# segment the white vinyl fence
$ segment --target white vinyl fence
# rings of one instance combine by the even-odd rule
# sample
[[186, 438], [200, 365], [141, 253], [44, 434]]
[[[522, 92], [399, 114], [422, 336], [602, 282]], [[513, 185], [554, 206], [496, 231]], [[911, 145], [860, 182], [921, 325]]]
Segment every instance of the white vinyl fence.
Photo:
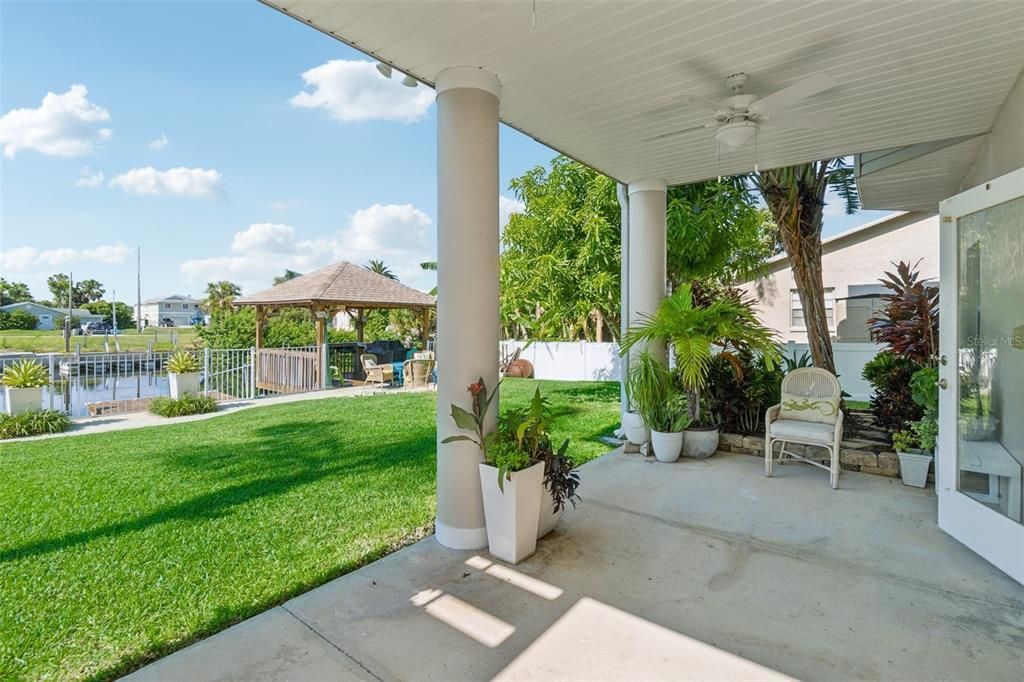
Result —
[[[619, 381], [621, 371], [621, 359], [618, 354], [618, 345], [613, 343], [579, 342], [545, 342], [501, 341], [501, 352], [503, 356], [517, 347], [522, 349], [520, 357], [531, 362], [534, 368], [534, 376], [539, 379], [590, 381], [600, 380]], [[871, 343], [834, 343], [833, 348], [841, 385], [853, 400], [868, 400], [872, 393], [871, 386], [862, 378], [862, 369], [882, 348]], [[784, 351], [787, 356], [799, 355], [808, 350], [807, 344], [791, 343], [784, 344]]]

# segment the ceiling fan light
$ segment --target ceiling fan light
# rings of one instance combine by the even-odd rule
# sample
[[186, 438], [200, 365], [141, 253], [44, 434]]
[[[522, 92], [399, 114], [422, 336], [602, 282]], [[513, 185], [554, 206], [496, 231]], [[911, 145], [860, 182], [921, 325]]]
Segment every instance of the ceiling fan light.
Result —
[[376, 68], [380, 74], [386, 78], [390, 79], [392, 76], [392, 70], [391, 66], [382, 62], [379, 62], [376, 64]]
[[417, 79], [416, 79], [410, 75], [406, 75], [402, 80], [402, 85], [413, 88], [417, 87], [418, 83]]
[[715, 137], [717, 142], [731, 149], [738, 149], [753, 140], [758, 126], [755, 122], [749, 121], [737, 121], [739, 122], [728, 123], [718, 128]]

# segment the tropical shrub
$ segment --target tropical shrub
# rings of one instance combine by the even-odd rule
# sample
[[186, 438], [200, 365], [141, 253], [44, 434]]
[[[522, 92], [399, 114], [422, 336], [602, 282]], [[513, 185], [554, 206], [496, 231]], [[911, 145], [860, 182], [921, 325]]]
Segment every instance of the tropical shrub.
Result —
[[37, 410], [20, 413], [16, 415], [0, 415], [0, 439], [5, 439], [63, 432], [70, 426], [71, 422], [65, 413], [54, 410]]
[[10, 388], [33, 388], [49, 386], [50, 381], [48, 370], [40, 363], [34, 360], [19, 360], [5, 367], [0, 378], [0, 383]]
[[892, 442], [894, 449], [898, 452], [908, 453], [911, 449], [918, 447], [919, 443], [918, 439], [914, 433], [908, 430], [900, 430], [892, 434]]
[[0, 311], [0, 330], [35, 330], [38, 324], [38, 318], [25, 310], [15, 310], [10, 312]]
[[781, 384], [785, 374], [778, 365], [770, 364], [761, 356], [748, 353], [741, 353], [730, 356], [717, 355], [712, 363], [706, 394], [706, 408], [724, 431], [747, 434], [758, 434], [761, 430], [761, 420], [768, 407], [779, 403], [781, 396]]
[[654, 431], [665, 433], [679, 432], [688, 427], [690, 422], [686, 404], [682, 401], [675, 388], [672, 374], [660, 361], [647, 351], [643, 351], [630, 362], [626, 388], [628, 398], [633, 408], [647, 427]]
[[880, 297], [884, 304], [883, 315], [868, 320], [872, 340], [886, 344], [893, 351], [921, 365], [931, 364], [938, 351], [939, 317], [939, 288], [926, 285], [920, 278], [918, 272], [905, 262], [899, 262], [895, 273], [887, 272], [885, 277], [879, 281], [891, 292]]
[[182, 350], [178, 350], [171, 355], [167, 362], [166, 367], [168, 372], [176, 374], [184, 374], [198, 372], [201, 368], [198, 360], [192, 353]]
[[187, 394], [177, 399], [164, 396], [155, 398], [150, 404], [149, 411], [154, 414], [165, 417], [174, 417], [213, 412], [217, 410], [217, 403], [211, 396]]
[[891, 351], [882, 351], [864, 366], [862, 376], [874, 387], [874, 394], [870, 402], [870, 408], [879, 427], [893, 431], [904, 428], [905, 424], [919, 420], [924, 414], [923, 408], [914, 401], [910, 383], [913, 376], [922, 367], [916, 361]]
[[706, 388], [716, 347], [727, 357], [737, 352], [759, 353], [770, 367], [776, 366], [780, 360], [775, 333], [760, 322], [753, 310], [752, 301], [733, 292], [717, 296], [705, 304], [698, 300], [691, 285], [683, 284], [671, 296], [664, 299], [653, 315], [642, 315], [640, 323], [630, 328], [624, 336], [620, 351], [623, 355], [638, 343], [654, 341], [671, 344], [674, 351], [678, 380], [687, 395], [691, 421], [702, 424], [701, 395]]

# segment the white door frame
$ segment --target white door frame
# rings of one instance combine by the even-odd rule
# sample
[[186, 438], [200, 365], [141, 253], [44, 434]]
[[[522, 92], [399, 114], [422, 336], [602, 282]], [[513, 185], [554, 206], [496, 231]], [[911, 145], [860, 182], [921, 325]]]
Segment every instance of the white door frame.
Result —
[[939, 527], [1019, 582], [1024, 583], [1024, 526], [989, 508], [957, 490], [957, 456], [959, 421], [958, 321], [959, 249], [957, 230], [959, 218], [1011, 200], [1024, 195], [1024, 167], [982, 185], [960, 193], [940, 203], [940, 353], [947, 361], [939, 366], [940, 380], [945, 380], [947, 388], [939, 391], [939, 434], [936, 463]]

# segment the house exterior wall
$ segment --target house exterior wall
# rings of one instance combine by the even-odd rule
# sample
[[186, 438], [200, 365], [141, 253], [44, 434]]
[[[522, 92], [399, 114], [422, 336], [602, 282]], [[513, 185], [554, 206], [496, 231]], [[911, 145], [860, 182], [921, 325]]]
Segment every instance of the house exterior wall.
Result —
[[[847, 301], [842, 299], [864, 292], [864, 288], [877, 288], [879, 279], [900, 260], [913, 264], [919, 261], [918, 269], [923, 279], [937, 279], [939, 275], [939, 217], [919, 214], [906, 214], [846, 236], [841, 236], [823, 245], [823, 287], [832, 290], [835, 299], [832, 335], [837, 341], [858, 343], [870, 341], [865, 323], [872, 313], [870, 301], [860, 300]], [[755, 298], [757, 311], [762, 323], [776, 331], [783, 342], [807, 343], [806, 330], [791, 325], [791, 293], [796, 287], [792, 271], [784, 258], [771, 265], [767, 276], [739, 286]]]
[[8, 312], [19, 310], [27, 312], [35, 316], [38, 320], [36, 329], [47, 331], [57, 328], [63, 323], [65, 313], [33, 302], [22, 302], [20, 303], [15, 303], [0, 307], [1, 311]]
[[970, 170], [964, 179], [961, 189], [965, 190], [982, 184], [1016, 169], [1024, 167], [1024, 104], [1024, 71], [1007, 97], [996, 117], [989, 133]]
[[174, 325], [183, 327], [191, 325], [194, 318], [201, 315], [196, 301], [183, 301], [179, 299], [170, 299], [144, 303], [141, 306], [141, 317], [145, 326], [158, 326], [163, 319], [170, 319]]

